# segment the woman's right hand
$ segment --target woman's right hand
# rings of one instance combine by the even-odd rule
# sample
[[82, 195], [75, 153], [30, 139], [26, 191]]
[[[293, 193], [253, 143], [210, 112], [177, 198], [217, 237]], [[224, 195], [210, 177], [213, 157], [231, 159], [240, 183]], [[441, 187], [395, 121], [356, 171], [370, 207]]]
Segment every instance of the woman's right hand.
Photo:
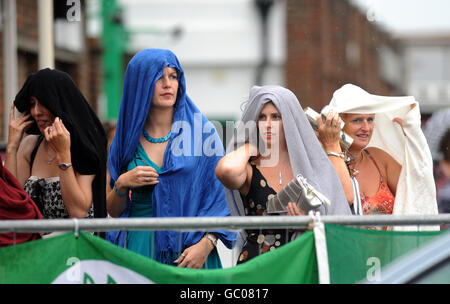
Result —
[[33, 123], [33, 120], [27, 120], [32, 116], [25, 112], [20, 114], [17, 118], [14, 118], [14, 104], [12, 104], [10, 110], [9, 125], [8, 146], [16, 150], [16, 152], [18, 148], [25, 132]]
[[332, 111], [329, 111], [326, 117], [326, 119], [324, 122], [320, 116], [317, 120], [319, 131], [318, 129], [319, 136], [318, 136], [325, 150], [331, 150], [335, 152], [340, 152], [340, 147], [339, 142], [341, 129], [340, 128], [342, 120], [340, 119], [339, 114]]
[[138, 166], [133, 169], [127, 172], [122, 174], [119, 178], [116, 184], [118, 190], [121, 192], [127, 188], [136, 188], [144, 186], [153, 185], [157, 184], [159, 175], [153, 167], [149, 166]]

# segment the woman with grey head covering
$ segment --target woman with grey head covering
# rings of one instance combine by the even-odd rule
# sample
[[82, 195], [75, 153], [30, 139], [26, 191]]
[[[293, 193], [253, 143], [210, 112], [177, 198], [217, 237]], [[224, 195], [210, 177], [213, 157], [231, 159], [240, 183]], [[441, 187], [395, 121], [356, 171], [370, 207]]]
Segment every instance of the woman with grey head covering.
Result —
[[[351, 212], [337, 174], [322, 148], [296, 96], [288, 89], [278, 86], [253, 86], [250, 91], [249, 99], [243, 111], [241, 122], [237, 128], [233, 138], [229, 144], [226, 155], [220, 160], [216, 169], [216, 175], [227, 188], [227, 202], [232, 215], [265, 215], [267, 200], [274, 196], [296, 176], [300, 173], [310, 185], [325, 196], [331, 201], [330, 205], [325, 204], [316, 209], [323, 215], [335, 214], [350, 215]], [[282, 230], [250, 230], [241, 232], [236, 247], [240, 254], [238, 263], [246, 261], [263, 252], [275, 249], [288, 241], [293, 233]], [[305, 214], [295, 203], [289, 203], [286, 207], [287, 215], [300, 215]]]

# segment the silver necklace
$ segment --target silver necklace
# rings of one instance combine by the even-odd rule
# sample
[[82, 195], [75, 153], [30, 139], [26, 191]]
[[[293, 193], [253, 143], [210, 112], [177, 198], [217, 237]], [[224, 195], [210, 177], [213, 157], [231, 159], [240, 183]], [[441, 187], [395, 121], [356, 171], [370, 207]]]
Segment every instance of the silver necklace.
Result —
[[362, 151], [361, 156], [361, 157], [357, 163], [355, 161], [355, 164], [352, 170], [352, 174], [354, 178], [355, 177], [358, 175], [359, 171], [357, 168], [361, 163], [364, 157], [364, 153]]
[[289, 167], [290, 164], [288, 164], [285, 168], [279, 171], [279, 185], [283, 184], [282, 183], [282, 173], [285, 169]]

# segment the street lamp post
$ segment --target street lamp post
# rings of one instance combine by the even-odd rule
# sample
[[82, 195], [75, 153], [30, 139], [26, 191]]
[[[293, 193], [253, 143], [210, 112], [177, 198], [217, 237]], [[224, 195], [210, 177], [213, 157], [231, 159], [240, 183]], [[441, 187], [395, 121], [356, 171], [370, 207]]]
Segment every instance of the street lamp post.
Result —
[[258, 66], [256, 71], [255, 84], [257, 85], [261, 85], [263, 81], [264, 71], [268, 63], [268, 32], [267, 27], [268, 15], [273, 4], [275, 0], [255, 0], [255, 4], [257, 8], [261, 18], [261, 60]]

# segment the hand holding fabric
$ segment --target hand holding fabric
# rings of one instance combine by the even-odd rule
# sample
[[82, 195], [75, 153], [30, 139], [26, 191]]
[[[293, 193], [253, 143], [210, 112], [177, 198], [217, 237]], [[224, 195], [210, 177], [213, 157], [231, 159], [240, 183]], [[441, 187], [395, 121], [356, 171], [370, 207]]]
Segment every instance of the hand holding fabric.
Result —
[[403, 134], [406, 136], [406, 134], [403, 127], [403, 120], [401, 118], [397, 117], [396, 116], [393, 120], [393, 122], [398, 123], [402, 129]]
[[14, 118], [14, 104], [12, 104], [11, 107], [9, 121], [9, 128], [8, 145], [16, 150], [17, 150], [19, 146], [25, 132], [33, 123], [33, 120], [28, 120], [31, 115], [26, 112], [22, 113], [16, 118]]
[[120, 176], [120, 183], [121, 187], [135, 188], [150, 185], [154, 185], [159, 183], [158, 179], [159, 175], [153, 167], [149, 166], [138, 166], [133, 169], [125, 173]]
[[325, 123], [320, 116], [317, 120], [319, 131], [319, 139], [326, 150], [332, 150], [335, 152], [340, 152], [340, 147], [339, 143], [340, 135], [340, 130], [341, 132], [340, 126], [342, 122], [340, 118], [338, 113], [336, 113], [329, 111], [326, 117]]

